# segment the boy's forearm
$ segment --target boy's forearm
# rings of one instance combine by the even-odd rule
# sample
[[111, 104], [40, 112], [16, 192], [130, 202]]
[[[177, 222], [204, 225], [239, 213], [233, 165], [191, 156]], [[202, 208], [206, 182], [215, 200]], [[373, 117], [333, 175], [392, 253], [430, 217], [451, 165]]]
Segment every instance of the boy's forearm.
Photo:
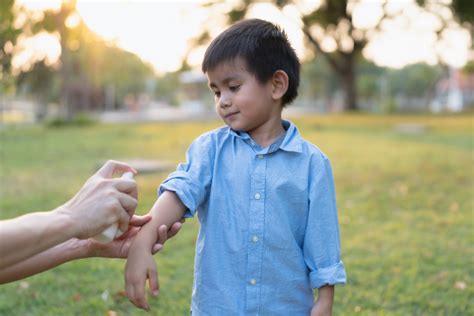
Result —
[[313, 310], [312, 315], [332, 315], [332, 311], [334, 296], [334, 286], [332, 285], [327, 285], [318, 289], [318, 297], [315, 303]]
[[132, 248], [143, 247], [151, 250], [158, 238], [157, 232], [159, 227], [162, 225], [166, 225], [168, 227], [181, 220], [186, 210], [185, 206], [174, 192], [168, 191], [164, 191], [160, 196], [153, 206], [150, 212], [152, 219], [142, 227], [132, 245]]

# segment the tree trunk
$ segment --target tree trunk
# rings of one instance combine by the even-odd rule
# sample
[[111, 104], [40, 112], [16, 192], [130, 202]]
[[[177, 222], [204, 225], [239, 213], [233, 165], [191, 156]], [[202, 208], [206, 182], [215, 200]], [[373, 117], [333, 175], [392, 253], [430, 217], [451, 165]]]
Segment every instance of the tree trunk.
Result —
[[344, 74], [343, 73], [342, 84], [344, 95], [344, 106], [345, 110], [350, 111], [357, 111], [358, 109], [357, 100], [356, 83], [354, 73], [353, 73], [352, 69]]
[[341, 85], [343, 93], [343, 107], [345, 111], [358, 111], [356, 84], [355, 64], [354, 59], [355, 52], [340, 55], [332, 60], [329, 64], [333, 71], [337, 76]]
[[341, 66], [337, 72], [340, 79], [343, 91], [344, 97], [344, 109], [347, 111], [357, 111], [358, 109], [357, 99], [356, 82], [355, 65], [353, 57], [353, 54], [346, 54], [342, 60]]

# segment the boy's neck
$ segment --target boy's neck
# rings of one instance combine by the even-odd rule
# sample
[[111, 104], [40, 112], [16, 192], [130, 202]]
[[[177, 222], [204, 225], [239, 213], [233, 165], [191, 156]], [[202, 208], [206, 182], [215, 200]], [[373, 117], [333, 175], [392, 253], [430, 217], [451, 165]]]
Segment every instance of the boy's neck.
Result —
[[262, 125], [257, 128], [253, 130], [248, 132], [249, 136], [258, 144], [263, 148], [265, 148], [272, 144], [277, 138], [285, 132], [285, 130], [283, 127], [281, 115], [279, 116], [275, 116], [273, 117]]

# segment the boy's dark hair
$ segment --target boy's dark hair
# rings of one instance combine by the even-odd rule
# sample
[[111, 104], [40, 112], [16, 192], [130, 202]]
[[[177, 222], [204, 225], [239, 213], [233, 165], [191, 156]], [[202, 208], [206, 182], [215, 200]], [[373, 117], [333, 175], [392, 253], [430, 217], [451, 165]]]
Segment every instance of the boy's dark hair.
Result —
[[300, 65], [299, 60], [289, 42], [286, 33], [278, 26], [266, 21], [258, 19], [250, 19], [237, 22], [214, 39], [206, 50], [202, 66], [202, 70], [205, 74], [208, 70], [212, 70], [223, 62], [233, 61], [237, 58], [242, 58], [245, 62], [247, 67], [247, 71], [255, 75], [259, 82], [264, 83], [270, 79], [277, 70], [281, 70], [285, 71], [289, 78], [288, 90], [284, 95], [282, 99], [282, 105], [284, 106], [292, 102], [296, 97], [298, 93]]

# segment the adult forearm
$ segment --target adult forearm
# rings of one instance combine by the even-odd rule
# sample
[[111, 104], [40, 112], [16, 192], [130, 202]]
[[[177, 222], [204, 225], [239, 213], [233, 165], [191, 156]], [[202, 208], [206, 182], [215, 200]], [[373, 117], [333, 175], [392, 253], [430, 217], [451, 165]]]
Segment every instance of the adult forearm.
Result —
[[54, 247], [44, 251], [36, 255], [8, 267], [0, 270], [0, 284], [11, 282], [25, 278], [50, 269], [72, 260], [88, 257], [88, 240], [81, 240], [74, 238], [62, 243]]
[[155, 203], [150, 212], [152, 219], [141, 228], [132, 246], [132, 248], [138, 245], [147, 249], [151, 249], [156, 242], [158, 237], [157, 234], [158, 227], [165, 225], [169, 227], [182, 219], [186, 209], [184, 205], [175, 193], [170, 191], [163, 192]]
[[51, 212], [42, 212], [32, 213], [10, 220], [0, 221], [0, 269], [4, 268], [24, 260], [47, 249], [59, 244], [73, 237], [77, 233], [74, 229], [74, 224], [69, 216], [65, 215], [61, 207]]

